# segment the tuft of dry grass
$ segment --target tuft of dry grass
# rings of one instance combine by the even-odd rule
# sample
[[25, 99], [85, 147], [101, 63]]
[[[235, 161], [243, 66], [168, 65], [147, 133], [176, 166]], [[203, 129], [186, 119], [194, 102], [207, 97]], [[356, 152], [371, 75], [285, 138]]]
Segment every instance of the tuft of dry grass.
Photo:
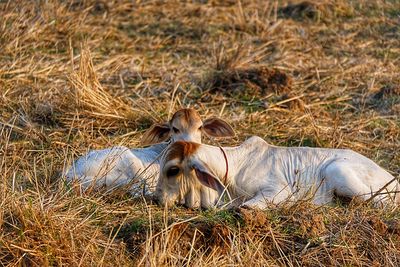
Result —
[[[141, 114], [140, 103], [139, 101], [130, 101], [130, 103], [122, 98], [111, 94], [102, 87], [99, 81], [96, 73], [94, 69], [92, 59], [90, 53], [86, 47], [81, 52], [78, 71], [71, 74], [69, 79], [73, 89], [69, 97], [71, 102], [67, 104], [74, 106], [73, 112], [83, 120], [86, 118], [90, 121], [94, 121], [93, 126], [103, 128], [124, 128], [135, 127], [136, 121], [146, 116], [146, 114]], [[75, 118], [74, 114], [67, 114], [66, 121], [70, 118]]]
[[329, 207], [316, 207], [304, 201], [293, 206], [272, 207], [266, 211], [234, 210], [197, 211], [177, 207], [168, 211], [158, 208], [147, 199], [132, 199], [124, 189], [114, 192], [76, 192], [64, 182], [61, 173], [72, 160], [90, 150], [117, 145], [137, 147], [143, 131], [153, 123], [167, 120], [178, 107], [195, 107], [204, 117], [220, 116], [231, 123], [238, 133], [236, 140], [223, 140], [223, 144], [236, 145], [255, 133], [275, 145], [351, 148], [371, 158], [395, 175], [400, 174], [400, 68], [400, 32], [398, 3], [394, 1], [261, 1], [102, 1], [98, 0], [72, 1], [0, 1], [0, 166], [0, 263], [6, 266], [54, 266], [63, 265], [84, 266], [137, 265], [158, 266], [205, 265], [238, 266], [257, 265], [314, 266], [318, 265], [399, 266], [400, 239], [400, 209], [375, 209], [366, 204], [339, 202]]

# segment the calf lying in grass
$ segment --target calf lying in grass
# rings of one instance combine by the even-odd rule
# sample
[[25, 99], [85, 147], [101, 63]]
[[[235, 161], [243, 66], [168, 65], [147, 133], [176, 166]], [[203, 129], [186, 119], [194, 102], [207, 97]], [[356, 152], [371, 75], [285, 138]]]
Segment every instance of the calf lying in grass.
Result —
[[254, 208], [266, 208], [269, 203], [277, 204], [287, 200], [298, 200], [308, 196], [316, 204], [325, 204], [332, 203], [334, 195], [351, 198], [359, 197], [363, 200], [371, 199], [376, 203], [386, 203], [400, 198], [397, 192], [400, 188], [398, 181], [391, 175], [371, 160], [351, 150], [299, 147], [293, 148], [272, 146], [259, 137], [252, 137], [237, 147], [229, 147], [221, 148], [213, 146], [181, 141], [171, 144], [165, 152], [161, 161], [161, 169], [155, 195], [161, 205], [172, 206], [179, 198], [191, 199], [185, 204], [192, 203], [189, 207], [196, 207], [201, 206], [207, 208], [215, 204], [214, 199], [208, 199], [203, 184], [217, 191], [220, 195], [226, 190], [234, 200], [233, 204]]
[[[99, 150], [90, 151], [87, 155], [83, 156], [74, 162], [65, 174], [67, 181], [77, 181], [85, 190], [90, 186], [98, 187], [104, 185], [108, 188], [112, 188], [128, 184], [135, 177], [140, 176], [146, 185], [146, 188], [152, 191], [156, 184], [154, 177], [157, 178], [159, 170], [159, 162], [158, 158], [161, 152], [167, 147], [168, 143], [165, 142], [140, 149], [130, 149], [124, 146], [120, 146]], [[169, 139], [172, 141], [182, 140], [201, 143], [201, 138], [203, 133], [213, 137], [228, 137], [234, 135], [234, 131], [228, 123], [218, 118], [212, 118], [202, 121], [198, 113], [193, 109], [183, 109], [176, 112], [168, 123], [155, 125], [148, 130], [142, 139], [142, 143], [146, 145], [165, 141]], [[137, 182], [131, 191], [136, 191], [138, 184]]]

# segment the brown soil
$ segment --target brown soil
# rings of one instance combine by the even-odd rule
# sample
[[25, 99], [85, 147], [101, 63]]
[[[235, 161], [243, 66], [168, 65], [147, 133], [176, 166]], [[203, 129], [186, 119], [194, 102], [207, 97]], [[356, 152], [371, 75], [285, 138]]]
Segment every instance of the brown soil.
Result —
[[398, 234], [396, 235], [400, 236], [400, 221], [395, 219], [391, 219], [384, 222], [386, 223], [388, 232], [394, 234]]
[[390, 84], [382, 87], [376, 92], [370, 95], [367, 100], [368, 105], [383, 114], [389, 114], [393, 113], [398, 115], [400, 111], [400, 86], [394, 84]]
[[[226, 225], [218, 223], [214, 224], [203, 222], [188, 223], [186, 222], [174, 225], [168, 232], [168, 238], [165, 242], [163, 234], [155, 238], [162, 243], [167, 242], [171, 250], [185, 257], [189, 255], [191, 249], [209, 251], [213, 251], [217, 250], [219, 253], [226, 254], [229, 250], [231, 230]], [[138, 255], [142, 254], [145, 248], [145, 243], [148, 236], [144, 227], [139, 231], [125, 235], [122, 240], [127, 243], [127, 247], [134, 255]], [[156, 231], [163, 231], [163, 229], [156, 229]]]
[[289, 221], [291, 221], [293, 225], [297, 230], [298, 234], [303, 238], [314, 238], [323, 235], [326, 231], [323, 213], [321, 210], [316, 209], [312, 206], [302, 204], [304, 205], [295, 206], [288, 210]]
[[384, 99], [390, 97], [396, 96], [400, 96], [400, 86], [396, 85], [385, 85], [376, 93], [374, 94], [373, 98], [377, 100]]
[[217, 223], [218, 224], [211, 224], [203, 222], [197, 222], [195, 223], [182, 223], [172, 227], [170, 234], [169, 242], [176, 243], [173, 247], [183, 255], [187, 255], [190, 251], [192, 247], [197, 250], [199, 249], [210, 250], [216, 250], [224, 254], [229, 251], [230, 237], [231, 232], [229, 228], [225, 225]]
[[382, 221], [379, 217], [371, 217], [371, 218], [368, 222], [373, 228], [376, 231], [380, 234], [383, 235], [387, 233], [388, 227], [386, 223]]
[[317, 5], [313, 3], [306, 1], [296, 4], [289, 4], [286, 6], [279, 9], [278, 13], [282, 16], [286, 18], [291, 18], [296, 20], [309, 19], [315, 19], [317, 18], [320, 11], [319, 10]]
[[242, 94], [245, 95], [257, 96], [261, 97], [271, 93], [280, 94], [291, 91], [292, 79], [289, 75], [282, 71], [277, 69], [272, 69], [262, 66], [246, 69], [238, 69], [230, 71], [218, 72], [213, 77], [210, 91], [211, 93], [220, 92], [226, 95]]
[[247, 229], [257, 229], [264, 228], [270, 225], [267, 218], [265, 212], [259, 210], [245, 209], [239, 209], [239, 211], [244, 221], [245, 227]]

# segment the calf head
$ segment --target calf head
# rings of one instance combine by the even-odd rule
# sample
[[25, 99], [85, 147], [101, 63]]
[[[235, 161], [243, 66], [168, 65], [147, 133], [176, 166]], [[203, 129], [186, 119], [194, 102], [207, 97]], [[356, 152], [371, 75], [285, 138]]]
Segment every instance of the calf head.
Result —
[[201, 120], [200, 116], [196, 110], [188, 108], [189, 109], [181, 109], [174, 114], [169, 122], [162, 124], [155, 124], [145, 133], [142, 139], [142, 145], [149, 145], [165, 141], [169, 139], [173, 142], [181, 140], [192, 142], [201, 143], [202, 134], [204, 133], [209, 136], [216, 137], [231, 137], [235, 135], [231, 126], [223, 120], [216, 118], [211, 118], [204, 121]]
[[[201, 145], [197, 143], [178, 141], [168, 147], [162, 158], [160, 168], [160, 173], [156, 189], [155, 196], [161, 206], [172, 206], [179, 200], [184, 199], [186, 207], [193, 208], [197, 208], [200, 206], [206, 208], [214, 206], [218, 199], [219, 194], [223, 193], [224, 187], [217, 177], [215, 177], [205, 163], [200, 160], [197, 153]], [[209, 188], [215, 189], [210, 190]]]

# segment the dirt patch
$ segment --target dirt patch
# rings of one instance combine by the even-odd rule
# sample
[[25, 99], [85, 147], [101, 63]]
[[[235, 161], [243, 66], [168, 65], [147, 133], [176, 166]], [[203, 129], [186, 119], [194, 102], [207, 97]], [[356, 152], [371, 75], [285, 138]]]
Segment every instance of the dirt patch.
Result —
[[126, 244], [127, 249], [131, 252], [133, 258], [137, 257], [142, 254], [143, 254], [145, 248], [143, 244], [147, 237], [147, 229], [148, 225], [147, 224], [144, 220], [139, 220], [139, 219], [123, 226], [118, 234], [118, 238], [119, 238], [125, 242]]
[[296, 4], [288, 4], [287, 6], [283, 7], [278, 10], [278, 14], [282, 17], [287, 18], [291, 18], [295, 20], [299, 20], [310, 19], [314, 20], [318, 18], [320, 11], [317, 5], [313, 3], [307, 1], [303, 1], [303, 2]]
[[249, 229], [253, 229], [258, 228], [258, 229], [268, 227], [269, 225], [268, 219], [264, 211], [249, 209], [244, 209], [242, 208], [237, 211], [241, 213], [241, 215], [245, 225], [245, 228]]
[[94, 14], [101, 14], [109, 11], [109, 7], [107, 3], [107, 1], [95, 1], [95, 2], [91, 10], [91, 13]]
[[400, 235], [400, 221], [395, 219], [390, 219], [392, 220], [388, 220], [385, 222], [387, 227], [388, 232], [393, 234]]
[[367, 103], [370, 107], [375, 109], [384, 114], [388, 114], [393, 113], [397, 114], [400, 110], [400, 86], [394, 84], [390, 84], [382, 87], [376, 92], [369, 95], [367, 99]]
[[385, 85], [377, 92], [373, 95], [373, 99], [378, 100], [389, 98], [395, 96], [400, 96], [400, 86], [396, 85]]
[[308, 204], [304, 204], [292, 207], [287, 210], [288, 222], [290, 222], [290, 227], [293, 227], [293, 229], [296, 229], [296, 234], [303, 238], [315, 238], [320, 236], [324, 234], [327, 230], [325, 225], [324, 218], [322, 211], [307, 203]]
[[312, 238], [318, 237], [322, 235], [326, 230], [324, 219], [323, 215], [318, 213], [319, 212], [308, 212], [305, 210], [301, 211], [303, 212], [299, 212], [293, 213], [291, 220], [292, 220], [294, 225], [301, 237]]
[[387, 233], [388, 227], [385, 222], [383, 222], [380, 218], [376, 217], [371, 217], [369, 221], [368, 219], [368, 222], [374, 230], [378, 232], [379, 234], [383, 235]]
[[179, 224], [175, 226], [171, 229], [170, 236], [169, 240], [176, 243], [174, 247], [181, 253], [184, 255], [189, 253], [192, 248], [197, 250], [200, 249], [211, 250], [215, 251], [216, 250], [224, 254], [229, 251], [230, 238], [231, 230], [225, 225], [219, 223], [215, 224], [202, 222], [198, 222], [194, 223], [185, 223]]
[[[154, 238], [151, 242], [157, 243], [159, 242], [163, 243], [167, 242], [171, 252], [178, 253], [184, 257], [188, 256], [191, 250], [217, 251], [220, 253], [225, 254], [229, 252], [230, 248], [230, 236], [232, 232], [226, 225], [219, 223], [216, 224], [204, 222], [199, 222], [191, 223], [185, 222], [174, 225], [163, 235], [161, 234]], [[135, 230], [122, 236], [125, 243], [127, 243], [127, 247], [132, 253], [135, 256], [142, 254], [146, 248], [146, 243], [148, 236], [147, 229], [135, 226], [126, 226], [135, 229]], [[157, 232], [162, 232], [164, 229], [153, 229]]]
[[211, 82], [210, 91], [212, 93], [220, 92], [228, 96], [237, 95], [257, 96], [261, 97], [271, 93], [280, 94], [291, 91], [292, 81], [292, 77], [280, 70], [276, 69], [271, 69], [263, 66], [261, 67], [257, 67], [246, 69], [239, 69], [228, 71], [224, 71], [216, 72], [212, 78]]
[[56, 126], [61, 123], [57, 118], [54, 110], [54, 106], [49, 103], [37, 102], [32, 105], [31, 117], [33, 122], [43, 125], [52, 126]]

